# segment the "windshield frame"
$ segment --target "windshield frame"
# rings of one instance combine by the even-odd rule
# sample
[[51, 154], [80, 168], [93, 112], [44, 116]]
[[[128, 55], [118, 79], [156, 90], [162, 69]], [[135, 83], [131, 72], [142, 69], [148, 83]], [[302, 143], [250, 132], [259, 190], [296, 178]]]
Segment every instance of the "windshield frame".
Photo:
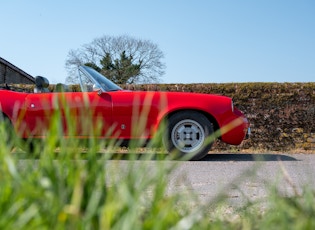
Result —
[[103, 92], [118, 91], [122, 90], [122, 88], [115, 84], [115, 83], [108, 79], [103, 75], [98, 72], [94, 69], [90, 67], [86, 66], [79, 66], [79, 78], [81, 90], [83, 92], [89, 92], [86, 88], [83, 82], [81, 73], [82, 74], [92, 82], [95, 87]]

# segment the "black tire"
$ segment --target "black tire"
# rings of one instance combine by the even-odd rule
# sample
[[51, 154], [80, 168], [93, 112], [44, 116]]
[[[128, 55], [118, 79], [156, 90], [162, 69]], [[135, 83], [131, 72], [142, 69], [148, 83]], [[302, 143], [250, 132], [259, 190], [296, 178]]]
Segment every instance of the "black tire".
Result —
[[2, 132], [5, 132], [4, 139], [5, 137], [4, 141], [11, 150], [15, 147], [15, 140], [14, 129], [12, 124], [9, 118], [3, 114], [0, 114], [0, 125], [2, 126], [1, 129], [3, 129]]
[[180, 157], [184, 157], [184, 159], [195, 160], [199, 160], [206, 156], [211, 148], [214, 139], [213, 136], [214, 132], [212, 123], [202, 114], [198, 112], [192, 111], [182, 111], [184, 112], [179, 112], [171, 116], [168, 121], [167, 128], [167, 132], [164, 133], [163, 142], [165, 147], [171, 154], [175, 154]]
[[11, 151], [16, 147], [18, 147], [28, 153], [34, 153], [34, 150], [36, 150], [35, 146], [42, 143], [42, 140], [38, 141], [37, 142], [31, 139], [30, 140], [24, 139], [22, 139], [16, 135], [14, 128], [9, 118], [5, 115], [0, 113], [0, 121], [1, 129], [3, 129], [2, 132], [5, 132], [4, 139], [5, 137], [4, 141]]

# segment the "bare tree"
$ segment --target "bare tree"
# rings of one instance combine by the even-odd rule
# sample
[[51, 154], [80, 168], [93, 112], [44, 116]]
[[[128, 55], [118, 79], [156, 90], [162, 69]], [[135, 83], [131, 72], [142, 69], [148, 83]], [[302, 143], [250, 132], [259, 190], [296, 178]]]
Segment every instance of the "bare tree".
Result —
[[118, 36], [105, 36], [95, 39], [89, 44], [83, 45], [82, 48], [75, 50], [70, 50], [66, 61], [66, 65], [69, 75], [67, 78], [67, 82], [72, 83], [78, 83], [77, 74], [77, 66], [87, 64], [96, 68], [105, 75], [107, 74], [111, 76], [110, 78], [115, 79], [119, 78], [121, 76], [116, 76], [112, 77], [114, 74], [119, 72], [117, 68], [113, 68], [113, 72], [109, 74], [110, 69], [103, 66], [105, 60], [112, 60], [116, 67], [119, 66], [125, 66], [126, 61], [121, 65], [117, 65], [122, 59], [122, 55], [124, 55], [124, 61], [126, 56], [130, 65], [136, 66], [140, 70], [135, 73], [133, 70], [133, 75], [129, 77], [126, 83], [143, 83], [160, 82], [160, 77], [164, 74], [165, 64], [160, 60], [164, 58], [163, 52], [159, 49], [157, 45], [148, 40], [137, 39], [126, 35]]

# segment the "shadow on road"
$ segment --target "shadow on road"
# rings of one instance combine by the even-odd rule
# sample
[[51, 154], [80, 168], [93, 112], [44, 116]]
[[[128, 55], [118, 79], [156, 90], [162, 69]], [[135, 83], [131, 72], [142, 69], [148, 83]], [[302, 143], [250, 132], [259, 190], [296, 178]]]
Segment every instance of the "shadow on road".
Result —
[[279, 154], [223, 154], [219, 153], [217, 154], [210, 154], [201, 160], [204, 161], [298, 161], [295, 158], [287, 155]]
[[[279, 154], [225, 154], [219, 153], [217, 154], [209, 154], [205, 157], [198, 161], [212, 161], [210, 162], [221, 161], [223, 162], [230, 161], [240, 162], [245, 161], [267, 161], [265, 162], [272, 161], [299, 161], [295, 158], [287, 155]], [[133, 154], [131, 158], [129, 154], [122, 154], [116, 153], [111, 156], [111, 160], [163, 160], [167, 160], [168, 156], [167, 154], [159, 154], [151, 155], [148, 159], [147, 154], [141, 153]]]
[[[220, 161], [267, 161], [265, 162], [272, 161], [299, 161], [295, 158], [287, 155], [279, 154], [223, 154], [219, 153], [217, 154], [209, 154], [205, 157], [198, 161], [213, 161], [211, 162]], [[147, 158], [147, 154], [143, 153], [139, 154], [134, 154], [131, 158], [129, 154], [122, 154], [116, 153], [118, 154], [113, 154], [111, 158], [113, 160], [117, 159], [124, 160], [131, 160], [129, 159], [136, 160], [163, 160], [167, 159], [168, 154], [158, 154], [152, 155], [151, 154], [149, 158]]]

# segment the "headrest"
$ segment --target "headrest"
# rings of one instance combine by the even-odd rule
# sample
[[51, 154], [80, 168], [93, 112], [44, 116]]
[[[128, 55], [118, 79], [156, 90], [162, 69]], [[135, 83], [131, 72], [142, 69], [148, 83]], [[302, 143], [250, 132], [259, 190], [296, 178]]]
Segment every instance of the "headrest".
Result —
[[36, 76], [35, 79], [35, 83], [36, 87], [41, 88], [47, 88], [49, 86], [49, 82], [47, 78], [40, 76]]

